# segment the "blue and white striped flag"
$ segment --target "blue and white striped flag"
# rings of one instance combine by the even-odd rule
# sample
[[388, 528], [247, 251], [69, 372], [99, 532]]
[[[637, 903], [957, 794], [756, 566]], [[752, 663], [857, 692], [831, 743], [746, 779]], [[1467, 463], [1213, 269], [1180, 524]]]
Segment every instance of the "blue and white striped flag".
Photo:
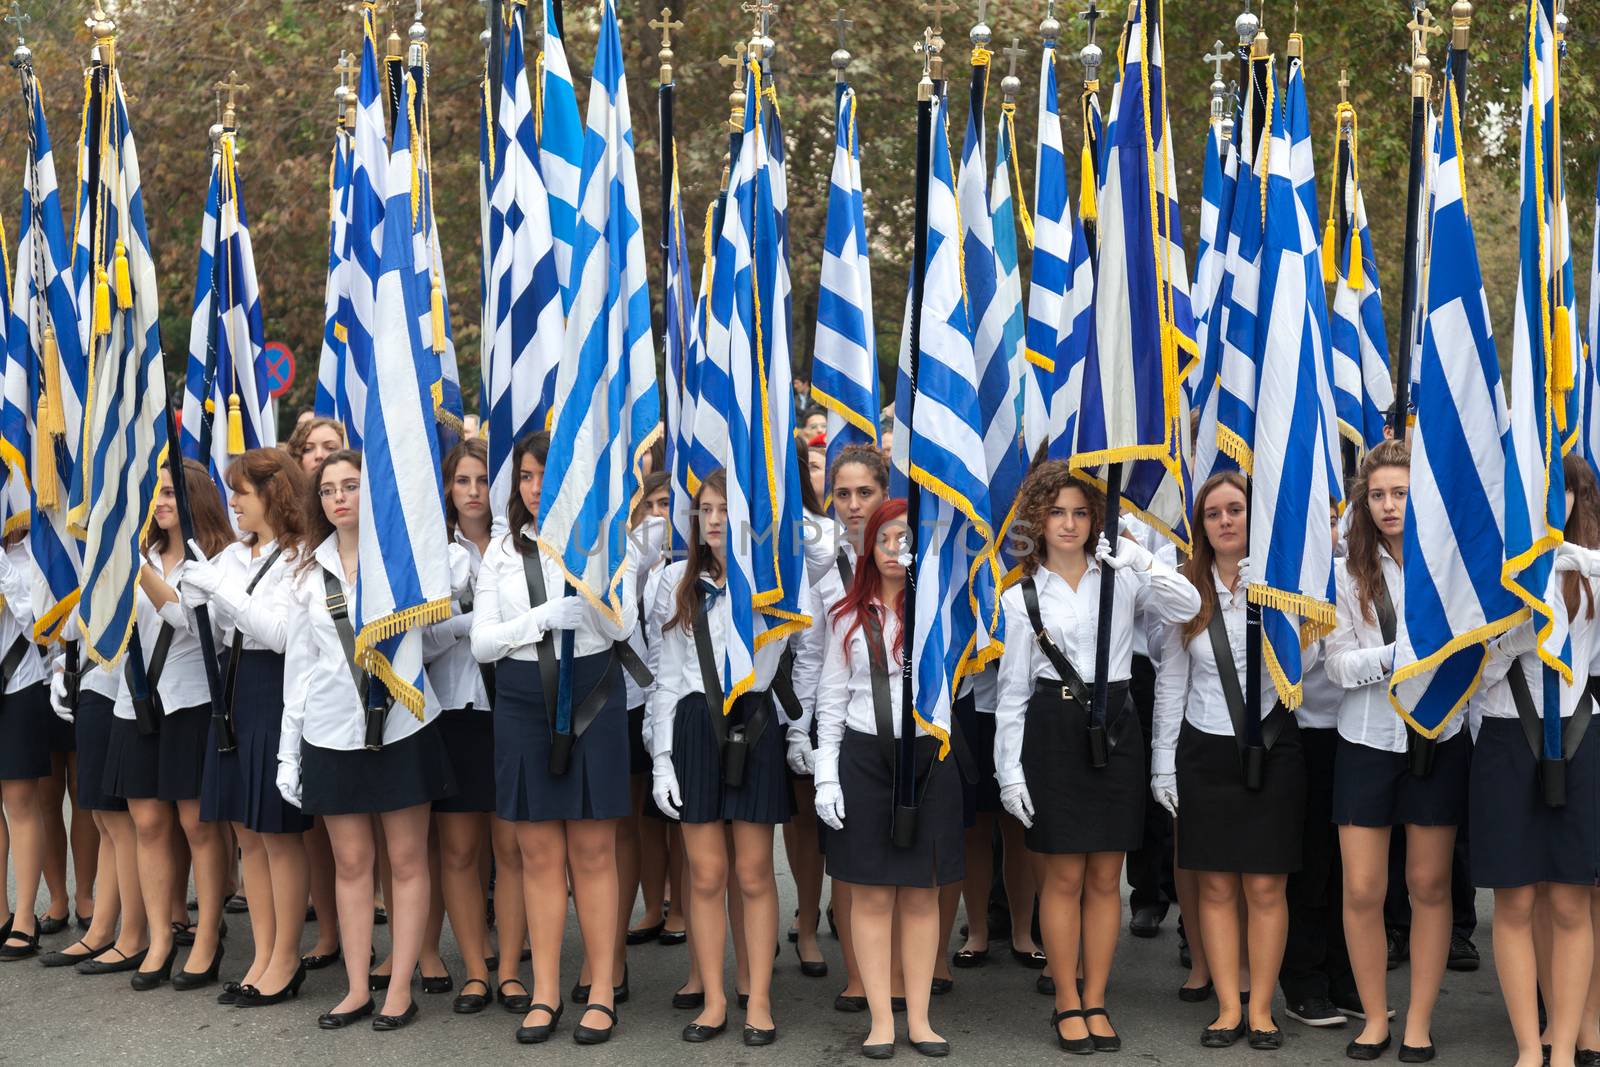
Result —
[[1060, 116], [1055, 41], [1046, 40], [1043, 48], [1038, 109], [1033, 217], [1033, 250], [1026, 311], [1025, 351], [1030, 373], [1025, 374], [1023, 428], [1025, 450], [1031, 460], [1052, 437], [1050, 395], [1063, 321], [1072, 321], [1063, 312], [1065, 297], [1072, 284], [1074, 220], [1068, 199], [1068, 186]]
[[1552, 0], [1528, 0], [1522, 89], [1523, 125], [1521, 164], [1520, 258], [1511, 368], [1510, 432], [1506, 439], [1505, 547], [1504, 583], [1537, 617], [1540, 656], [1544, 664], [1545, 755], [1558, 759], [1561, 749], [1558, 678], [1570, 684], [1573, 676], [1566, 613], [1554, 606], [1559, 593], [1553, 550], [1562, 542], [1566, 513], [1561, 434], [1574, 375], [1570, 313], [1563, 287], [1563, 268], [1570, 241], [1559, 210], [1561, 161]]
[[538, 525], [540, 546], [561, 566], [572, 587], [614, 618], [621, 618], [620, 585], [626, 563], [628, 524], [639, 488], [641, 459], [660, 432], [660, 410], [632, 129], [621, 42], [614, 0], [605, 0], [590, 91], [573, 259], [572, 300], [556, 387], [555, 415]]
[[690, 487], [689, 463], [696, 398], [693, 374], [700, 356], [697, 310], [693, 293], [675, 138], [666, 149], [672, 153], [669, 215], [666, 236], [666, 271], [664, 299], [665, 339], [666, 468], [669, 474], [669, 501], [673, 547], [677, 554], [688, 550], [693, 493]]
[[540, 173], [532, 99], [525, 65], [523, 40], [525, 5], [512, 6], [505, 49], [494, 156], [489, 223], [493, 256], [486, 295], [489, 325], [486, 388], [491, 507], [496, 515], [504, 515], [516, 480], [510, 461], [516, 442], [531, 433], [548, 428], [556, 397], [556, 379], [564, 342], [561, 290], [551, 229], [553, 204]]
[[363, 37], [351, 171], [348, 276], [351, 306], [347, 327], [344, 391], [349, 413], [342, 411], [349, 448], [363, 449], [368, 367], [373, 360], [374, 340], [378, 327], [375, 302], [384, 229], [385, 194], [390, 163], [383, 103], [385, 83], [377, 61], [377, 5], [370, 0], [362, 6]]
[[[1208, 137], [1206, 167], [1203, 180], [1200, 225], [1200, 245], [1193, 296], [1199, 364], [1195, 373], [1184, 379], [1192, 410], [1199, 413], [1191, 477], [1193, 486], [1203, 485], [1220, 463], [1228, 467], [1237, 466], [1217, 451], [1217, 428], [1223, 346], [1223, 324], [1232, 293], [1233, 277], [1228, 268], [1228, 248], [1233, 232], [1233, 219], [1240, 165], [1238, 138], [1228, 136], [1221, 120], [1213, 119]], [[1231, 129], [1239, 129], [1239, 114], [1234, 114]]]
[[395, 700], [421, 719], [425, 711], [421, 627], [451, 616], [451, 583], [444, 518], [440, 451], [433, 393], [438, 377], [438, 361], [422, 331], [426, 309], [421, 305], [411, 213], [412, 143], [408, 108], [397, 110], [375, 301], [377, 331], [366, 377], [365, 447], [361, 475], [359, 570], [356, 587], [357, 663], [384, 684]]
[[449, 451], [460, 438], [464, 408], [454, 334], [449, 308], [449, 294], [437, 216], [434, 210], [432, 147], [430, 112], [430, 72], [424, 50], [422, 66], [411, 66], [406, 80], [410, 123], [414, 134], [414, 199], [411, 208], [416, 249], [417, 284], [425, 298], [423, 335], [438, 365], [439, 376], [432, 389], [442, 453]]
[[[562, 312], [570, 311], [576, 282], [572, 274], [573, 249], [578, 225], [579, 197], [584, 166], [585, 132], [580, 118], [573, 77], [568, 64], [560, 23], [555, 13], [555, 0], [544, 0], [544, 26], [537, 135], [538, 167], [548, 191], [550, 228], [553, 236], [556, 271], [563, 298]], [[518, 7], [524, 7], [528, 0], [513, 0]]]
[[1600, 360], [1596, 360], [1596, 345], [1600, 343], [1600, 177], [1598, 177], [1595, 201], [1596, 215], [1593, 250], [1589, 280], [1589, 302], [1586, 337], [1576, 384], [1581, 396], [1581, 420], [1579, 449], [1593, 471], [1600, 477], [1600, 409]]
[[1440, 163], [1429, 230], [1437, 258], [1427, 280], [1419, 390], [1411, 436], [1411, 465], [1403, 557], [1405, 592], [1390, 690], [1392, 706], [1421, 734], [1435, 738], [1475, 692], [1487, 654], [1486, 641], [1528, 616], [1500, 578], [1504, 559], [1506, 459], [1502, 443], [1509, 430], [1509, 418], [1472, 224], [1467, 212], [1456, 103], [1448, 93], [1442, 122], [1438, 124], [1432, 155]]
[[855, 90], [846, 82], [837, 89], [834, 157], [828, 201], [811, 378], [811, 396], [828, 411], [828, 464], [829, 470], [841, 450], [854, 444], [877, 444], [881, 408], [871, 293], [870, 265], [865, 230]]
[[[990, 465], [989, 494], [1003, 590], [1022, 575], [1006, 548], [1008, 530], [1014, 518], [1015, 500], [1029, 461], [1021, 442], [1024, 379], [1029, 375], [1025, 341], [1026, 320], [1020, 274], [1013, 181], [1016, 165], [1015, 103], [1003, 103], [988, 203], [992, 224], [997, 277], [996, 302], [1007, 311], [998, 348], [987, 371], [980, 369], [980, 399], [986, 419], [985, 446]], [[1001, 389], [992, 374], [997, 365], [1005, 368], [1005, 383]], [[1008, 448], [1001, 448], [1001, 437], [1009, 432]]]
[[1187, 551], [1189, 544], [1186, 448], [1188, 417], [1181, 382], [1195, 354], [1188, 270], [1183, 244], [1164, 79], [1161, 28], [1141, 0], [1125, 32], [1125, 65], [1113, 97], [1111, 122], [1106, 134], [1099, 211], [1100, 258], [1094, 312], [1095, 344], [1086, 348], [1070, 463], [1075, 469], [1090, 470], [1114, 463], [1129, 464], [1121, 494], [1125, 503]]
[[348, 421], [341, 409], [344, 396], [344, 379], [350, 303], [349, 277], [351, 186], [353, 139], [341, 120], [338, 126], [330, 171], [329, 221], [329, 253], [324, 305], [324, 324], [313, 409], [316, 415]]
[[79, 312], [92, 317], [93, 345], [89, 364], [90, 404], [85, 414], [83, 457], [86, 513], [83, 586], [79, 609], [87, 655], [105, 667], [117, 664], [132, 633], [136, 584], [142, 560], [140, 540], [154, 508], [158, 470], [168, 449], [166, 413], [167, 393], [162, 364], [156, 271], [146, 223], [137, 152], [118, 70], [110, 65], [101, 104], [102, 144], [115, 147], [101, 155], [98, 181], [93, 189], [95, 215], [94, 283], [90, 305]]
[[1363, 451], [1374, 447], [1384, 439], [1385, 417], [1394, 400], [1385, 323], [1382, 308], [1381, 284], [1359, 179], [1359, 141], [1355, 110], [1349, 104], [1340, 104], [1341, 113], [1348, 112], [1350, 127], [1343, 179], [1344, 204], [1337, 209], [1345, 222], [1345, 237], [1335, 256], [1336, 272], [1331, 317], [1335, 401], [1339, 432]]

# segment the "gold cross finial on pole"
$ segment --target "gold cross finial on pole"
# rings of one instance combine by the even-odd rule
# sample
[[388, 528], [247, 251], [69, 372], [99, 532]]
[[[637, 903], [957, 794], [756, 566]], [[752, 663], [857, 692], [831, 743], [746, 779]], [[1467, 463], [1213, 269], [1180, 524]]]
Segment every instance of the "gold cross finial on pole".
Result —
[[743, 120], [747, 96], [744, 90], [748, 51], [748, 45], [741, 41], [736, 44], [735, 55], [723, 55], [718, 58], [718, 65], [733, 68], [734, 80], [728, 99], [730, 107], [730, 118], [727, 126], [732, 130], [737, 131], [743, 129]]
[[923, 71], [918, 86], [918, 102], [931, 100], [933, 95], [933, 86], [934, 66], [940, 46], [939, 39], [933, 26], [927, 26], [921, 40], [915, 43], [914, 50], [923, 57]]
[[660, 82], [663, 86], [673, 82], [672, 67], [674, 56], [671, 44], [671, 35], [674, 30], [684, 29], [684, 22], [672, 19], [672, 11], [670, 7], [663, 7], [660, 12], [660, 18], [652, 20], [648, 23], [650, 27], [661, 31], [661, 44], [658, 53], [660, 64]]
[[1341, 103], [1349, 103], [1348, 90], [1351, 83], [1348, 77], [1348, 72], [1346, 68], [1341, 68], [1341, 74], [1338, 83], [1341, 99]]
[[230, 129], [236, 127], [237, 95], [248, 90], [250, 86], [237, 80], [237, 71], [230, 70], [228, 77], [225, 81], [219, 81], [214, 84], [215, 92], [228, 94], [223, 116], [223, 125]]

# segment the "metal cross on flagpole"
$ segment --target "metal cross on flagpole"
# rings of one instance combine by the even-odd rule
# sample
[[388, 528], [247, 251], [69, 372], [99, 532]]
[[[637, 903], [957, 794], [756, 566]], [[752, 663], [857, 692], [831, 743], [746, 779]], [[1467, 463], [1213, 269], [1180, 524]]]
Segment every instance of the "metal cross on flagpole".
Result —
[[249, 90], [249, 85], [238, 81], [237, 71], [231, 69], [226, 80], [214, 82], [214, 89], [219, 93], [227, 93], [227, 100], [223, 114], [223, 126], [230, 129], [236, 127], [237, 113], [237, 95]]
[[942, 18], [945, 13], [954, 13], [960, 9], [960, 5], [949, 0], [923, 0], [917, 8], [931, 17], [931, 37], [927, 38], [928, 43], [924, 53], [929, 67], [929, 75], [937, 86], [942, 80], [942, 56], [945, 46], [943, 37]]
[[25, 42], [23, 31], [32, 20], [32, 16], [22, 11], [20, 3], [14, 0], [10, 14], [4, 17], [4, 21], [15, 26], [18, 44], [22, 46]]
[[830, 61], [835, 73], [836, 84], [842, 86], [846, 80], [845, 72], [852, 58], [846, 47], [846, 32], [853, 24], [853, 20], [847, 18], [844, 11], [840, 9], [831, 21], [837, 32], [837, 46], [832, 55]]
[[1223, 42], [1219, 39], [1214, 42], [1214, 51], [1205, 55], [1203, 61], [1214, 65], [1214, 76], [1209, 88], [1211, 97], [1211, 111], [1213, 120], [1220, 122], [1223, 118], [1228, 86], [1224, 78], [1223, 65], [1229, 60], [1234, 58], [1233, 54], [1226, 51]]

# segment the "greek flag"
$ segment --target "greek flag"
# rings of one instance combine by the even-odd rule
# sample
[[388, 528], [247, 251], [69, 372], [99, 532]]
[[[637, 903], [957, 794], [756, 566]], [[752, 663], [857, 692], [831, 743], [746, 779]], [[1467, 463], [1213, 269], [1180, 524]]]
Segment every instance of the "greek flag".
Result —
[[426, 320], [419, 290], [412, 219], [412, 146], [409, 108], [397, 109], [388, 179], [375, 303], [377, 331], [366, 375], [365, 447], [361, 475], [359, 566], [356, 593], [356, 656], [361, 666], [384, 683], [395, 700], [421, 719], [424, 711], [422, 637], [418, 628], [451, 616], [451, 590], [441, 486], [441, 459], [433, 393], [439, 366], [421, 326]]
[[1057, 328], [1055, 353], [1048, 372], [1042, 376], [1048, 420], [1048, 457], [1052, 459], [1070, 458], [1076, 439], [1076, 422], [1082, 394], [1084, 368], [1096, 343], [1094, 316], [1096, 284], [1096, 266], [1093, 247], [1084, 220], [1073, 216], [1069, 207], [1066, 223], [1070, 232], [1067, 276], [1069, 281], [1058, 306], [1062, 319]]
[[1331, 317], [1331, 336], [1334, 361], [1334, 391], [1339, 432], [1365, 451], [1384, 440], [1385, 416], [1394, 401], [1379, 274], [1359, 180], [1358, 141], [1355, 110], [1343, 105], [1348, 111], [1351, 128], [1343, 173], [1344, 203], [1336, 209], [1345, 221], [1343, 242], [1335, 252], [1336, 275]]
[[180, 444], [184, 456], [206, 463], [225, 498], [229, 495], [224, 476], [232, 455], [277, 443], [275, 411], [262, 361], [264, 325], [252, 247], [237, 174], [233, 130], [226, 129], [215, 147], [201, 240], [190, 334]]
[[870, 268], [864, 218], [864, 204], [856, 114], [857, 98], [854, 89], [845, 82], [837, 90], [833, 166], [828, 199], [811, 380], [811, 396], [828, 411], [828, 466], [830, 470], [839, 452], [852, 444], [877, 444], [881, 407], [872, 308]]
[[79, 310], [91, 319], [93, 345], [88, 370], [90, 404], [85, 414], [83, 459], [86, 509], [84, 571], [80, 612], [88, 656], [105, 667], [117, 664], [133, 630], [136, 580], [142, 561], [140, 539], [153, 511], [158, 471], [167, 453], [166, 386], [162, 366], [156, 272], [146, 224], [137, 152], [118, 70], [108, 65], [99, 119], [103, 145], [115, 147], [101, 154], [95, 197], [94, 285], [89, 307]]
[[1025, 376], [1023, 427], [1025, 449], [1030, 459], [1060, 431], [1052, 431], [1051, 388], [1058, 356], [1062, 323], [1073, 321], [1063, 310], [1067, 292], [1073, 287], [1074, 245], [1077, 225], [1069, 207], [1065, 158], [1059, 109], [1055, 41], [1046, 40], [1043, 49], [1038, 110], [1033, 221], [1033, 253], [1026, 311], [1025, 356], [1031, 372]]
[[[1220, 463], [1233, 468], [1232, 461], [1218, 454], [1217, 431], [1225, 311], [1232, 297], [1233, 276], [1228, 269], [1227, 251], [1232, 235], [1240, 162], [1238, 139], [1229, 137], [1220, 120], [1213, 120], [1208, 136], [1206, 167], [1203, 180], [1200, 225], [1200, 246], [1193, 294], [1197, 348], [1200, 362], [1196, 373], [1185, 379], [1192, 409], [1199, 412], [1199, 424], [1195, 439], [1192, 485], [1203, 485]], [[1233, 128], [1239, 129], [1239, 116], [1235, 114]]]
[[[1015, 499], [1029, 462], [1019, 437], [1022, 421], [1023, 383], [1029, 372], [1026, 357], [1025, 334], [1026, 321], [1018, 260], [1015, 204], [1012, 183], [1016, 166], [1015, 103], [1005, 103], [997, 135], [996, 156], [988, 203], [993, 229], [993, 244], [997, 275], [996, 303], [1007, 312], [997, 350], [989, 358], [989, 367], [979, 369], [980, 400], [986, 426], [985, 447], [990, 469], [989, 485], [991, 516], [995, 521], [998, 565], [1002, 573], [1001, 590], [1022, 576], [1005, 548], [1009, 527], [1014, 518]], [[1006, 378], [1002, 384], [994, 377], [996, 368], [1003, 369]]]
[[994, 534], [990, 519], [987, 466], [979, 408], [973, 331], [962, 289], [961, 226], [948, 144], [945, 138], [947, 100], [936, 93], [933, 105], [927, 252], [916, 382], [911, 382], [908, 345], [897, 376], [894, 461], [900, 473], [922, 489], [915, 533], [916, 566], [913, 683], [914, 714], [920, 726], [941, 740], [940, 759], [948, 753], [952, 702], [960, 680], [1000, 654], [1000, 642], [991, 638], [985, 622], [994, 616], [996, 593], [993, 569]]
[[78, 597], [81, 544], [67, 529], [68, 495], [82, 438], [84, 394], [87, 390], [86, 363], [80, 341], [61, 200], [40, 87], [30, 65], [20, 67], [23, 93], [31, 119], [24, 180], [13, 315], [9, 325], [4, 414], [0, 429], [0, 444], [13, 471], [22, 470], [30, 487], [30, 550], [45, 587], [34, 605], [36, 643], [53, 643]]
[[324, 306], [324, 325], [313, 410], [317, 416], [338, 418], [342, 422], [349, 423], [344, 381], [348, 326], [351, 310], [349, 282], [351, 187], [353, 142], [341, 119], [337, 131], [330, 172], [329, 225], [329, 254]]
[[9, 256], [5, 250], [6, 238], [4, 226], [0, 223], [0, 270], [6, 278], [0, 286], [0, 528], [6, 536], [18, 531], [26, 533], [32, 520], [30, 462], [33, 457], [33, 422], [29, 392], [29, 364], [12, 354], [11, 337], [19, 333], [24, 324], [13, 316]]
[[1180, 383], [1195, 352], [1187, 263], [1183, 247], [1163, 70], [1161, 28], [1140, 2], [1125, 32], [1125, 65], [1113, 97], [1111, 122], [1105, 137], [1099, 212], [1100, 257], [1093, 325], [1096, 342], [1085, 349], [1071, 465], [1088, 471], [1109, 464], [1130, 464], [1122, 492], [1125, 503], [1186, 549], [1189, 545], [1186, 456], [1187, 408]]
[[419, 291], [425, 295], [423, 336], [438, 364], [439, 376], [432, 389], [442, 452], [447, 452], [460, 438], [464, 410], [457, 355], [449, 309], [449, 291], [445, 276], [438, 221], [433, 204], [429, 75], [424, 51], [424, 65], [411, 67], [407, 81], [409, 121], [416, 135], [413, 156], [415, 198], [411, 206]]
[[628, 522], [639, 488], [641, 459], [659, 433], [660, 411], [632, 130], [621, 43], [614, 0], [605, 0], [590, 91], [573, 259], [572, 300], [557, 382], [554, 423], [538, 523], [540, 545], [562, 567], [569, 583], [595, 604], [620, 619], [619, 587], [626, 561]]
[[1557, 677], [1570, 684], [1573, 676], [1566, 613], [1553, 607], [1559, 594], [1553, 551], [1562, 540], [1566, 517], [1560, 428], [1566, 424], [1568, 395], [1574, 383], [1572, 328], [1562, 273], [1569, 241], [1559, 209], [1561, 161], [1553, 27], [1553, 0], [1528, 0], [1522, 87], [1523, 123], [1521, 166], [1520, 258], [1511, 368], [1510, 432], [1506, 440], [1505, 561], [1501, 580], [1536, 615], [1544, 671], [1545, 755], [1559, 758], [1561, 737]]
[[[544, 0], [544, 27], [537, 135], [538, 167], [548, 191], [548, 213], [558, 281], [563, 298], [562, 312], [570, 311], [573, 298], [572, 260], [578, 224], [579, 198], [584, 165], [585, 131], [580, 119], [574, 85], [565, 50], [561, 24], [555, 13], [555, 0]], [[525, 8], [527, 0], [513, 0], [518, 8]]]
[[1509, 418], [1472, 224], [1467, 212], [1457, 104], [1447, 92], [1443, 121], [1438, 125], [1432, 154], [1440, 163], [1429, 229], [1437, 258], [1428, 276], [1415, 422], [1411, 432], [1411, 465], [1403, 557], [1405, 593], [1390, 691], [1391, 703], [1413, 728], [1425, 736], [1436, 737], [1475, 692], [1487, 653], [1485, 642], [1528, 616], [1501, 579], [1506, 527], [1506, 456], [1501, 443], [1509, 432]]
[[685, 552], [689, 543], [692, 500], [689, 460], [695, 405], [693, 373], [699, 353], [698, 321], [692, 286], [675, 137], [667, 149], [672, 152], [669, 215], [666, 237], [666, 283], [664, 292], [666, 395], [666, 468], [669, 473], [669, 495], [674, 551]]
[[516, 480], [510, 460], [517, 440], [548, 426], [556, 395], [556, 377], [564, 340], [561, 292], [551, 228], [553, 203], [540, 174], [532, 101], [524, 59], [524, 5], [513, 6], [505, 48], [494, 155], [489, 223], [492, 259], [486, 297], [489, 324], [486, 390], [491, 506], [495, 515], [504, 515]]
[[1600, 476], [1600, 414], [1597, 409], [1600, 399], [1600, 363], [1596, 358], [1596, 345], [1600, 343], [1600, 178], [1597, 178], [1595, 235], [1591, 263], [1587, 336], [1577, 377], [1577, 387], [1581, 392], [1581, 434], [1578, 447], [1592, 469]]
[[[384, 84], [377, 61], [377, 4], [368, 1], [362, 8], [364, 30], [351, 170], [349, 252], [346, 269], [351, 305], [347, 329], [344, 388], [348, 411], [345, 426], [349, 448], [364, 449], [368, 369], [374, 358], [374, 339], [379, 325], [376, 319], [376, 291], [385, 223], [384, 214], [390, 157], [383, 103]], [[410, 208], [408, 173], [407, 222]]]

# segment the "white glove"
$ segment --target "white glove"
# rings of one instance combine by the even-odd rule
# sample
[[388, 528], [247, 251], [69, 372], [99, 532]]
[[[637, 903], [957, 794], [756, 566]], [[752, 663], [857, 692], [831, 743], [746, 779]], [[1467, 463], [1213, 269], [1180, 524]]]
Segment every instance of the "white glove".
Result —
[[1006, 811], [1026, 828], [1031, 828], [1035, 812], [1032, 803], [1030, 794], [1025, 783], [1020, 782], [1001, 787], [1000, 796], [1002, 805]]
[[1098, 539], [1095, 554], [1097, 560], [1117, 570], [1130, 569], [1135, 572], [1149, 572], [1154, 561], [1154, 555], [1135, 541], [1126, 537], [1118, 537], [1114, 553], [1103, 532]]
[[1238, 565], [1238, 577], [1241, 589], [1247, 589], [1253, 579], [1251, 563], [1248, 553], [1240, 561]]
[[74, 723], [75, 711], [69, 704], [64, 663], [58, 660], [53, 664], [50, 691], [50, 700], [52, 709], [59, 718], [68, 723]]
[[815, 753], [806, 734], [796, 731], [789, 735], [787, 743], [787, 763], [790, 770], [797, 775], [808, 776], [814, 774], [815, 762]]
[[816, 784], [815, 790], [814, 805], [817, 816], [824, 824], [835, 830], [842, 830], [845, 817], [845, 810], [841, 786], [836, 782], [825, 782]]
[[276, 781], [278, 792], [287, 803], [299, 807], [301, 803], [301, 768], [300, 763], [279, 759]]
[[530, 609], [526, 617], [531, 626], [542, 632], [557, 630], [574, 630], [583, 621], [587, 608], [585, 601], [578, 594], [552, 599], [537, 607]]
[[637, 574], [641, 576], [648, 575], [662, 556], [666, 539], [667, 521], [661, 517], [653, 516], [644, 521], [632, 534], [637, 548]]
[[221, 569], [211, 563], [192, 539], [188, 545], [194, 557], [186, 561], [178, 583], [180, 596], [187, 607], [208, 604], [223, 582]]
[[1170, 815], [1176, 818], [1178, 813], [1178, 797], [1175, 773], [1153, 775], [1151, 781], [1151, 791], [1154, 798]]
[[673, 819], [680, 819], [682, 803], [680, 788], [670, 753], [655, 755], [652, 764], [652, 796], [657, 807], [662, 813]]
[[1556, 571], [1572, 571], [1589, 578], [1595, 577], [1597, 554], [1581, 546], [1565, 542], [1557, 546], [1555, 552], [1554, 567]]
[[1381, 661], [1382, 670], [1386, 673], [1393, 672], [1395, 665], [1396, 645], [1393, 641], [1383, 647]]
[[1537, 646], [1538, 641], [1536, 629], [1531, 622], [1521, 624], [1502, 635], [1498, 640], [1498, 650], [1507, 657], [1515, 657], [1534, 650]]

